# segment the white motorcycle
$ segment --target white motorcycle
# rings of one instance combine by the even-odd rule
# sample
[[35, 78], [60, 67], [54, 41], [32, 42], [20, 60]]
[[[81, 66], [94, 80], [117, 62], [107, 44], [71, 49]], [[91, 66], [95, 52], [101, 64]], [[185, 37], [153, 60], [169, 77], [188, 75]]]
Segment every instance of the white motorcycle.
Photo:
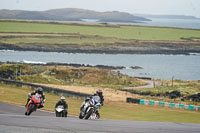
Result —
[[82, 119], [99, 119], [100, 117], [100, 116], [98, 112], [101, 106], [100, 99], [100, 97], [98, 96], [93, 96], [91, 99], [84, 103], [83, 109], [82, 107], [80, 113], [79, 118]]
[[59, 105], [59, 106], [56, 107], [58, 108], [55, 108], [56, 117], [67, 117], [67, 110], [65, 110], [63, 105]]

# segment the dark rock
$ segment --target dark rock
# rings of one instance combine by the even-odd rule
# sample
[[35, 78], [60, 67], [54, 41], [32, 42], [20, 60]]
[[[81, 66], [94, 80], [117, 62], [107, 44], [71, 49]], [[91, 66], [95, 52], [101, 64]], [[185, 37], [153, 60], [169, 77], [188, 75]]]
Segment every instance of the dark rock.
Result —
[[180, 92], [178, 91], [171, 91], [173, 92], [168, 93], [170, 92], [166, 92], [165, 94], [167, 97], [168, 95], [170, 99], [174, 99], [182, 96]]
[[129, 68], [134, 69], [144, 69], [142, 67], [138, 66], [132, 66]]
[[127, 103], [134, 103], [139, 104], [140, 100], [141, 99], [128, 98], [126, 100]]
[[190, 100], [198, 102], [200, 102], [200, 93], [192, 95], [191, 95], [184, 98], [186, 100]]

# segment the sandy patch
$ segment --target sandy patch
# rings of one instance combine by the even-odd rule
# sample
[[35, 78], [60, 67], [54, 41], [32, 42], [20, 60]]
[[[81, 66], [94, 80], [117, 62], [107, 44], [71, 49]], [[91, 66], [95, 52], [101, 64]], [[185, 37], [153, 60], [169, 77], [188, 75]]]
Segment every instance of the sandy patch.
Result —
[[[121, 91], [108, 88], [100, 88], [101, 89], [102, 89], [105, 101], [105, 102], [114, 101], [126, 102], [126, 98], [129, 97], [134, 98], [138, 98], [138, 99], [141, 97], [135, 94], [132, 94], [128, 92], [125, 92]], [[98, 88], [99, 90], [99, 88], [93, 87], [77, 86], [71, 86], [61, 85], [45, 84], [40, 84], [42, 85], [50, 87], [59, 88], [59, 89], [68, 90], [76, 92], [83, 93], [91, 94], [91, 95], [95, 93]]]

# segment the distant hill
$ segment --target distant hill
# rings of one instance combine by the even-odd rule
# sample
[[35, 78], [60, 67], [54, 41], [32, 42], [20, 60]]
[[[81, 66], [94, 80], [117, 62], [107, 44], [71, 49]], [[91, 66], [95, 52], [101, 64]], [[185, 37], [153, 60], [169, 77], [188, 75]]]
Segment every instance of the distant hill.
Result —
[[131, 22], [135, 22], [150, 21], [150, 19], [147, 19], [143, 17], [139, 17], [128, 13], [115, 11], [107, 12], [98, 12], [90, 10], [81, 9], [73, 8], [65, 8], [63, 9], [55, 9], [44, 11], [34, 11], [14, 10], [8, 10], [6, 9], [0, 10], [0, 19], [22, 19], [41, 20], [48, 20], [67, 21], [76, 21], [91, 20], [96, 20], [99, 22], [125, 22], [123, 23]]
[[179, 15], [157, 15], [143, 14], [132, 14], [134, 15], [147, 18], [153, 18], [168, 19], [200, 19], [200, 18], [198, 18], [194, 16]]

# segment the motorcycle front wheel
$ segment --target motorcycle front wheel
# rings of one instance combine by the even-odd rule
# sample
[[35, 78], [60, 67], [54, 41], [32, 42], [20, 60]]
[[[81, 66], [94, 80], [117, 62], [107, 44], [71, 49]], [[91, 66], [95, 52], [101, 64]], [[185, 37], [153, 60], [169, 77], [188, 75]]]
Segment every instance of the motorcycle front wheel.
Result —
[[25, 113], [28, 115], [29, 115], [33, 112], [35, 108], [35, 104], [30, 104], [29, 107], [29, 111]]
[[84, 116], [83, 116], [81, 112], [80, 113], [79, 118], [82, 119], [83, 119]]
[[57, 112], [56, 110], [56, 117], [62, 117], [62, 112]]
[[55, 115], [56, 113], [56, 117], [59, 117], [59, 114], [56, 110]]
[[87, 113], [85, 116], [85, 119], [88, 119], [91, 115], [93, 113], [93, 109], [91, 108]]

